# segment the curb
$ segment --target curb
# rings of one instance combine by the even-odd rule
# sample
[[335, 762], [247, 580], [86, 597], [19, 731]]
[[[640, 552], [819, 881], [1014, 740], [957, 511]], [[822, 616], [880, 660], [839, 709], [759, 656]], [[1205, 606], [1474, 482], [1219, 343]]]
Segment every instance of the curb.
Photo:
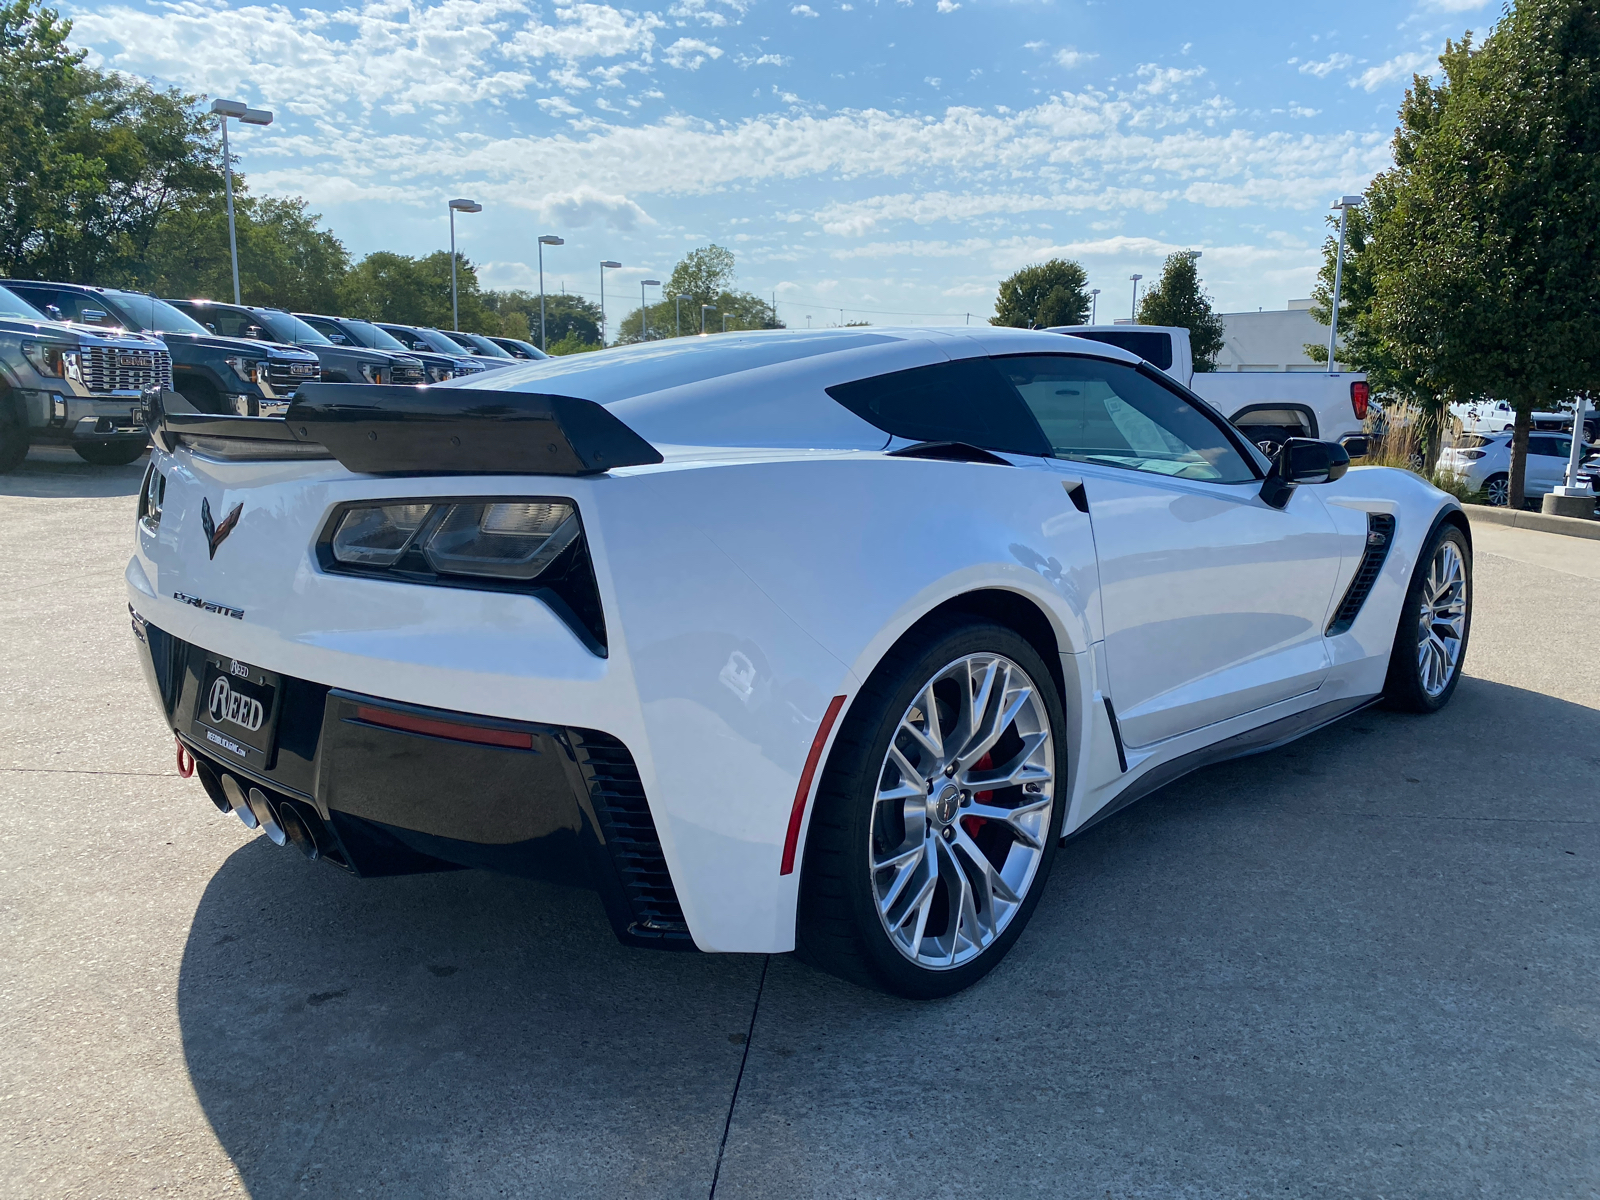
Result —
[[1600, 520], [1559, 516], [1527, 511], [1514, 511], [1504, 508], [1492, 508], [1481, 505], [1462, 505], [1463, 510], [1471, 522], [1509, 526], [1600, 541]]

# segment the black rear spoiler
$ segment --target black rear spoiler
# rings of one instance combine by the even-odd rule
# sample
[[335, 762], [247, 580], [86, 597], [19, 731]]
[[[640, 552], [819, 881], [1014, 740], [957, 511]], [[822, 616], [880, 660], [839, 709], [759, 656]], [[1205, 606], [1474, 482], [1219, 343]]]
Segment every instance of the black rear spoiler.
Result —
[[353, 472], [373, 474], [528, 474], [578, 476], [599, 473], [618, 467], [661, 463], [663, 455], [599, 404], [562, 395], [456, 388], [330, 383], [303, 384], [283, 417], [234, 417], [198, 413], [179, 393], [150, 389], [145, 393], [144, 416], [152, 439], [170, 452], [179, 439], [199, 439], [240, 449], [229, 457], [248, 457], [252, 441], [267, 458], [328, 454]]

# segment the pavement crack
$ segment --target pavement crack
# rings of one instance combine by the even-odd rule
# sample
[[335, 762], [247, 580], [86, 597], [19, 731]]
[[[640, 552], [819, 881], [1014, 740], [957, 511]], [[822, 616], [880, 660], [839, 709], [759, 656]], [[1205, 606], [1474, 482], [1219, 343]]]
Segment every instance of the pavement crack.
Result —
[[731, 1124], [748, 1058], [771, 957], [770, 953], [764, 956], [760, 977], [748, 1029], [744, 1041], [743, 1052], [728, 1110], [714, 1170], [708, 1200], [714, 1200], [718, 1184], [722, 1162], [731, 1128]]

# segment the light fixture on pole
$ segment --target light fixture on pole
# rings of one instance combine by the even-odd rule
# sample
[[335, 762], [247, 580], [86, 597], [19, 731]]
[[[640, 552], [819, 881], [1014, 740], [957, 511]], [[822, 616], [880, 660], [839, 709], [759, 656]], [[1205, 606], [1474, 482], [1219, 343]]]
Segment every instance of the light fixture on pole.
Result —
[[231, 155], [228, 133], [228, 118], [232, 117], [244, 123], [261, 126], [269, 126], [273, 120], [273, 113], [267, 110], [250, 109], [242, 101], [214, 100], [209, 111], [221, 118], [225, 171], [226, 212], [228, 221], [234, 300], [235, 305], [241, 302], [232, 186]]
[[451, 258], [452, 329], [459, 331], [457, 288], [456, 244], [454, 222], [455, 212], [477, 213], [482, 211], [482, 205], [469, 199], [459, 198], [448, 201], [450, 222]]
[[717, 310], [715, 306], [703, 303], [700, 307], [701, 312], [700, 321], [700, 333], [703, 337], [706, 333], [706, 321], [707, 313], [715, 313]]
[[1097, 312], [1097, 298], [1102, 289], [1095, 288], [1090, 290], [1091, 304], [1091, 326], [1095, 323]]
[[622, 263], [604, 259], [600, 264], [600, 307], [601, 311], [600, 326], [600, 339], [601, 347], [604, 348], [606, 327], [604, 289], [604, 276], [606, 268], [617, 269], [621, 267]]
[[681, 302], [684, 296], [680, 294], [674, 297], [675, 313], [675, 336], [681, 336]]
[[1143, 278], [1142, 274], [1135, 274], [1131, 276], [1133, 287], [1133, 300], [1131, 314], [1131, 319], [1133, 323], [1137, 323], [1137, 307], [1138, 285], [1139, 281]]
[[559, 246], [564, 244], [564, 239], [554, 235], [541, 235], [538, 239], [540, 298], [540, 350], [547, 350], [546, 341], [546, 322], [545, 299], [542, 258], [544, 245]]
[[1342, 274], [1342, 261], [1346, 230], [1346, 223], [1349, 209], [1362, 207], [1365, 199], [1359, 195], [1346, 195], [1333, 202], [1329, 209], [1340, 212], [1335, 267], [1335, 273], [1330, 324], [1330, 335], [1328, 347], [1328, 371], [1330, 375], [1335, 373], [1335, 355]]
[[645, 291], [646, 286], [661, 286], [661, 281], [651, 279], [641, 280], [641, 341], [648, 340], [648, 309]]

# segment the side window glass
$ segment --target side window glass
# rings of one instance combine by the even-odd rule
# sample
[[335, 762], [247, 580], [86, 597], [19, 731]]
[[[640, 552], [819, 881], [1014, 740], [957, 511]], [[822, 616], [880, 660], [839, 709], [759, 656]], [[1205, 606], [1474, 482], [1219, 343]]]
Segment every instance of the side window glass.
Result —
[[221, 309], [209, 314], [210, 323], [214, 325], [216, 332], [220, 335], [228, 337], [250, 337], [249, 329], [256, 323], [233, 310]]
[[1125, 364], [1081, 357], [1040, 355], [994, 359], [1001, 373], [1012, 383], [1044, 431], [1055, 457], [1097, 463], [1180, 478], [1226, 483], [1254, 481], [1256, 472], [1218, 423], [1179, 394]]
[[995, 368], [993, 360], [978, 358], [930, 365], [828, 387], [828, 394], [853, 413], [889, 434], [914, 441], [954, 441], [968, 443], [987, 450], [1043, 456], [1050, 452], [1036, 422]]

